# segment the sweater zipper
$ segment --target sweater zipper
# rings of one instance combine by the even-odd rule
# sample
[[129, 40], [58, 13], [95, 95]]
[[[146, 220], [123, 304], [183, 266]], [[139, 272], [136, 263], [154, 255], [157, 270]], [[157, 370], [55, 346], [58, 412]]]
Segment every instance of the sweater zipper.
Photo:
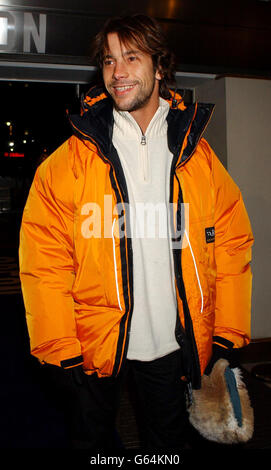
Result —
[[141, 165], [142, 169], [143, 181], [145, 182], [147, 181], [149, 177], [148, 165], [148, 161], [147, 144], [146, 137], [142, 132], [140, 144], [141, 142], [140, 153]]

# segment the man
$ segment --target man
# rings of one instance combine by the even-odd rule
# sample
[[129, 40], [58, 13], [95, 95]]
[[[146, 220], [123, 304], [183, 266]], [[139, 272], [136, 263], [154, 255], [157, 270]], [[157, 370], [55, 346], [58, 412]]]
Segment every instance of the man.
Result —
[[[174, 77], [172, 54], [167, 50], [162, 33], [156, 21], [140, 14], [130, 17], [110, 19], [96, 37], [93, 46], [102, 72], [104, 87], [91, 89], [85, 98], [81, 116], [70, 116], [74, 135], [39, 166], [32, 185], [22, 220], [20, 250], [20, 272], [32, 353], [41, 363], [54, 365], [66, 370], [77, 388], [76, 447], [100, 449], [111, 445], [123, 376], [130, 370], [137, 386], [143, 418], [142, 433], [144, 446], [149, 449], [179, 449], [183, 445], [186, 414], [185, 405], [186, 383], [199, 390], [201, 377], [220, 356], [230, 358], [230, 351], [248, 344], [250, 335], [251, 247], [253, 240], [250, 224], [239, 190], [202, 136], [213, 111], [213, 105], [195, 104], [185, 107], [181, 97], [167, 87]], [[158, 222], [152, 218], [151, 226], [156, 236], [150, 236], [139, 208], [147, 208], [149, 204], [167, 207], [166, 217], [162, 218], [163, 236], [157, 234]]]

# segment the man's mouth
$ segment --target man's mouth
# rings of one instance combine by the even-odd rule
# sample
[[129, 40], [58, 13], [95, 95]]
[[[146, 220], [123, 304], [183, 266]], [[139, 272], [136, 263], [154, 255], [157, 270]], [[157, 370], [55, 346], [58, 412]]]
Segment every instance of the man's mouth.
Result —
[[135, 84], [131, 84], [133, 85], [113, 85], [112, 87], [116, 95], [124, 95], [128, 93], [137, 85]]

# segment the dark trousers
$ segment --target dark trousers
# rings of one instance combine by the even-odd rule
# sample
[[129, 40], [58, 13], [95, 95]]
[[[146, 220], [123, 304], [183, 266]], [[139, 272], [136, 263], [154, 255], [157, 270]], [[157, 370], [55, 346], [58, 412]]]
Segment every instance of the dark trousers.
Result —
[[139, 400], [141, 431], [143, 446], [147, 449], [169, 449], [173, 450], [182, 449], [184, 442], [184, 433], [186, 422], [185, 386], [182, 380], [180, 379], [182, 375], [181, 356], [180, 350], [156, 360], [148, 362], [132, 361], [128, 361], [133, 373]]
[[137, 396], [137, 408], [139, 412], [140, 435], [142, 439], [142, 448], [149, 450], [181, 450], [184, 442], [184, 432], [186, 424], [185, 386], [181, 378], [182, 374], [181, 356], [180, 349], [166, 356], [150, 362], [132, 361], [127, 360], [122, 373], [116, 378], [109, 377], [105, 378], [98, 378], [96, 374], [89, 376], [85, 374], [81, 384], [75, 384], [73, 402], [69, 408], [70, 426], [72, 433], [72, 446], [77, 449], [82, 448], [94, 450], [106, 450], [117, 448], [119, 444], [116, 432], [116, 419], [119, 408], [120, 398], [125, 381], [129, 375]]

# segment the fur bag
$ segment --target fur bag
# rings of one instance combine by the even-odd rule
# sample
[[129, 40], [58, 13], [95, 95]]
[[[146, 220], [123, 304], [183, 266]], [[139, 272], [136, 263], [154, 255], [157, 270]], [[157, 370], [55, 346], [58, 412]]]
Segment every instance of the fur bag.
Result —
[[220, 359], [215, 363], [209, 376], [203, 375], [201, 389], [192, 391], [192, 404], [188, 407], [189, 421], [193, 426], [201, 435], [209, 440], [225, 444], [234, 444], [247, 442], [253, 436], [254, 420], [254, 415], [246, 387], [241, 378], [241, 372], [239, 368], [230, 369], [228, 361], [224, 359]]

